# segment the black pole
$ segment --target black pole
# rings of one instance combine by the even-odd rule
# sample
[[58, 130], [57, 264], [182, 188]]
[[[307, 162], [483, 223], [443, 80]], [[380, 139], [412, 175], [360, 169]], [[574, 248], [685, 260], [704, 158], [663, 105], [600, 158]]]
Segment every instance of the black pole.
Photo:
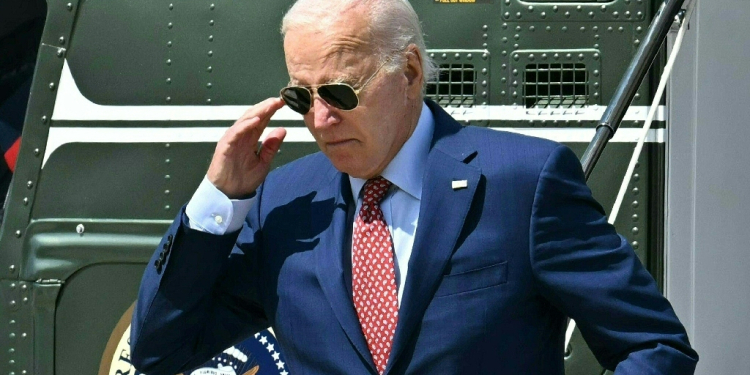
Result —
[[666, 0], [661, 6], [654, 18], [645, 37], [613, 96], [598, 125], [595, 136], [585, 152], [581, 160], [587, 181], [608, 142], [614, 135], [618, 128], [640, 85], [657, 55], [674, 21], [675, 17], [680, 10], [684, 0]]

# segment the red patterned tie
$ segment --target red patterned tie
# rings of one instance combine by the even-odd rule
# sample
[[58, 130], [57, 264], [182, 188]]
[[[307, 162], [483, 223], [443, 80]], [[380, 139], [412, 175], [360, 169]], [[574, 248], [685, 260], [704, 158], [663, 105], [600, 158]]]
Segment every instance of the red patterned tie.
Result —
[[353, 254], [352, 277], [354, 305], [370, 351], [378, 371], [383, 374], [391, 351], [391, 346], [398, 318], [398, 304], [391, 234], [384, 219], [380, 203], [391, 184], [388, 180], [380, 177], [366, 181], [361, 209], [354, 225], [353, 238]]

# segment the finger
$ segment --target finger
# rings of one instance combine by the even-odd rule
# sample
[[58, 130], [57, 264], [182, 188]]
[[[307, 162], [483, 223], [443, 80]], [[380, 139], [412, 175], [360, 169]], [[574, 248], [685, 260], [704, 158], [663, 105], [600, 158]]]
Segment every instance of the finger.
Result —
[[283, 141], [287, 133], [284, 128], [276, 128], [271, 131], [263, 142], [260, 150], [258, 154], [261, 160], [266, 164], [270, 164], [274, 157], [278, 152]]
[[240, 118], [239, 120], [253, 118], [251, 117], [269, 118], [278, 110], [283, 107], [284, 103], [282, 99], [277, 97], [273, 98], [269, 98], [249, 108]]

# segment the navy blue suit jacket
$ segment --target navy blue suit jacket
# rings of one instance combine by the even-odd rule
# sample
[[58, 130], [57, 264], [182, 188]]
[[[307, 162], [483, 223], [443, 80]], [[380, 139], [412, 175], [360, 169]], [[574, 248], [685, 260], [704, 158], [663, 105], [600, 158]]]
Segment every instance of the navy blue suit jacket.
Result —
[[[424, 180], [419, 220], [387, 374], [563, 374], [563, 346], [566, 316], [574, 318], [600, 363], [619, 374], [692, 374], [697, 360], [681, 324], [625, 240], [617, 234], [587, 188], [578, 159], [567, 147], [545, 140], [458, 124], [436, 104], [428, 102], [436, 122]], [[351, 298], [351, 230], [355, 205], [346, 175], [338, 172], [324, 155], [316, 153], [273, 171], [257, 192], [257, 201], [240, 232], [217, 236], [189, 229], [184, 213], [173, 223], [145, 272], [132, 325], [132, 358], [136, 368], [151, 375], [171, 374], [194, 367], [225, 348], [266, 327], [273, 326], [292, 374], [376, 374]], [[452, 180], [468, 180], [468, 189], [452, 190]]]

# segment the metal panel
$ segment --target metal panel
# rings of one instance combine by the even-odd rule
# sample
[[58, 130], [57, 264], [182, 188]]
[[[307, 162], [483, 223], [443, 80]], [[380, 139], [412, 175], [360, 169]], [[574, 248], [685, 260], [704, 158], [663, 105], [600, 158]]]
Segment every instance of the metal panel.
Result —
[[750, 198], [747, 194], [750, 178], [746, 170], [750, 160], [746, 145], [750, 135], [745, 109], [749, 100], [750, 74], [747, 63], [750, 59], [750, 38], [745, 37], [750, 31], [750, 9], [743, 0], [718, 0], [709, 2], [699, 1], [672, 79], [672, 92], [669, 99], [671, 111], [669, 159], [668, 210], [667, 292], [679, 315], [686, 324], [692, 341], [701, 358], [696, 373], [704, 375], [746, 373], [750, 367], [750, 358], [745, 354], [748, 348], [750, 304], [750, 274], [747, 269], [750, 264], [748, 220]]

